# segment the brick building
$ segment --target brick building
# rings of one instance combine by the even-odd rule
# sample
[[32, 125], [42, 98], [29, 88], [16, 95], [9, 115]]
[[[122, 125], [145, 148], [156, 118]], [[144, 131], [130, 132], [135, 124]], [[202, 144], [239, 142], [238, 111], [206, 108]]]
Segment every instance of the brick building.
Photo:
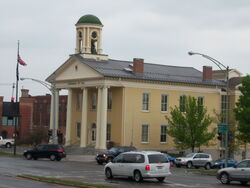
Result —
[[[24, 139], [32, 129], [37, 126], [43, 126], [49, 129], [50, 121], [50, 111], [51, 95], [48, 94], [43, 96], [29, 96], [29, 90], [25, 89], [22, 89], [22, 94], [19, 100], [19, 120], [18, 124], [17, 129], [18, 134], [21, 139]], [[14, 131], [14, 117], [16, 116], [13, 112], [14, 107], [12, 102], [4, 102], [3, 97], [0, 97], [0, 135], [6, 138], [12, 138]], [[58, 131], [61, 140], [63, 140], [66, 124], [66, 112], [67, 96], [59, 96], [59, 114]]]

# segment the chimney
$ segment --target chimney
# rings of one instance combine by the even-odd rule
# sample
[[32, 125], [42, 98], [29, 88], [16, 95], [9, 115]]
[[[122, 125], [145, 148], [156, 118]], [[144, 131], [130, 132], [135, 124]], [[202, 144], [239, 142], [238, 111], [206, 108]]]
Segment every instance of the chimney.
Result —
[[203, 80], [212, 80], [212, 67], [210, 66], [203, 66]]
[[138, 58], [134, 58], [133, 61], [133, 73], [137, 73], [142, 74], [144, 73], [144, 59]]
[[27, 89], [22, 89], [21, 92], [21, 97], [27, 98], [28, 96], [29, 98], [29, 90]]

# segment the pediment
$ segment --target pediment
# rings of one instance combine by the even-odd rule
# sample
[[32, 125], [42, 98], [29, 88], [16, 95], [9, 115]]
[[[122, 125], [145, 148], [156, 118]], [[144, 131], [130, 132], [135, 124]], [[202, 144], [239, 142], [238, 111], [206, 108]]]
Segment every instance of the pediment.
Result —
[[74, 58], [70, 58], [60, 69], [56, 71], [56, 81], [63, 81], [70, 80], [85, 79], [94, 78], [103, 77], [102, 75], [87, 65]]

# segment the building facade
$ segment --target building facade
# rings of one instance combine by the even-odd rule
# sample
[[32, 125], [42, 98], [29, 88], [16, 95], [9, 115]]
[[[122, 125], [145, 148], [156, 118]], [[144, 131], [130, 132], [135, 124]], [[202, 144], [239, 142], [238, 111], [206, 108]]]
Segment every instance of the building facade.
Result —
[[[224, 103], [226, 82], [222, 79], [212, 79], [213, 72], [211, 67], [203, 66], [203, 73], [191, 67], [180, 67], [145, 63], [143, 59], [135, 58], [131, 61], [123, 61], [110, 59], [108, 56], [102, 53], [102, 23], [96, 16], [90, 15], [85, 15], [79, 19], [76, 25], [76, 43], [75, 54], [71, 55], [53, 74], [45, 80], [56, 83], [57, 93], [62, 89], [68, 90], [66, 134], [66, 145], [76, 145], [82, 147], [92, 146], [98, 149], [106, 149], [106, 142], [111, 141], [118, 145], [132, 145], [140, 149], [168, 150], [169, 151], [175, 150], [175, 144], [172, 138], [167, 135], [168, 123], [165, 117], [170, 115], [170, 109], [176, 106], [180, 107], [184, 105], [187, 96], [194, 96], [206, 107], [209, 114], [214, 117], [214, 111], [219, 113], [224, 110]], [[208, 147], [200, 148], [203, 150], [207, 150], [218, 156], [222, 149], [219, 141], [215, 138]], [[217, 127], [217, 123], [212, 123], [211, 129]]]
[[[51, 97], [50, 95], [40, 96], [29, 96], [29, 90], [25, 89], [20, 90], [22, 94], [19, 100], [18, 106], [19, 108], [19, 116], [17, 124], [17, 134], [20, 139], [25, 139], [33, 128], [38, 126], [42, 126], [48, 129], [50, 128], [50, 119]], [[0, 135], [6, 138], [13, 138], [15, 130], [14, 131], [15, 121], [15, 117], [17, 117], [17, 113], [15, 113], [15, 102], [4, 102], [2, 97], [0, 97], [0, 115], [1, 113], [0, 120]], [[61, 143], [63, 143], [65, 134], [66, 122], [66, 114], [67, 106], [66, 108], [67, 100], [67, 96], [59, 96], [58, 115], [58, 135], [60, 138]]]

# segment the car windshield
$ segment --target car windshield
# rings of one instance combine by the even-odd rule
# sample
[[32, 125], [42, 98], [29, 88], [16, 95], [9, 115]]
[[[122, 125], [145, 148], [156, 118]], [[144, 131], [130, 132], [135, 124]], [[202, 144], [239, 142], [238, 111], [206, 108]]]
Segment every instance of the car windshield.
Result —
[[119, 149], [114, 147], [109, 150], [107, 151], [111, 153], [116, 153], [118, 150]]
[[149, 163], [167, 163], [168, 161], [164, 155], [162, 154], [154, 154], [152, 155], [148, 155]]
[[195, 154], [193, 153], [189, 153], [191, 154], [187, 154], [186, 157], [189, 158], [193, 157]]

